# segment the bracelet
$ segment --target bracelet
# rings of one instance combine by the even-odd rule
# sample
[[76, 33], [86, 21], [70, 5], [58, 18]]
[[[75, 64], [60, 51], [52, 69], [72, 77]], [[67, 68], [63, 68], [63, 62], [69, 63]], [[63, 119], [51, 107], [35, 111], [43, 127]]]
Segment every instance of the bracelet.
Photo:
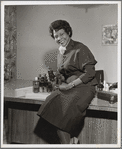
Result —
[[71, 83], [72, 87], [75, 87], [75, 85], [72, 81]]
[[57, 85], [55, 85], [55, 89], [58, 89], [60, 87]]

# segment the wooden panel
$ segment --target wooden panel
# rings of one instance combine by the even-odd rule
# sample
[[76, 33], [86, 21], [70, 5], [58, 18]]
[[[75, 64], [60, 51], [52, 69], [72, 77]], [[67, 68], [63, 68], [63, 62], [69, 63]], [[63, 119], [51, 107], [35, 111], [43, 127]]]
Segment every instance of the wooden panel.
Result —
[[[13, 104], [15, 105], [9, 105], [9, 109], [8, 111], [9, 115], [8, 116], [9, 120], [8, 118], [9, 126], [9, 142], [23, 143], [27, 143], [32, 144], [36, 139], [38, 142], [38, 138], [33, 132], [35, 125], [36, 125], [39, 118], [36, 114], [37, 112], [33, 110], [33, 111], [28, 110], [31, 108], [28, 106], [33, 106], [31, 105], [27, 105], [26, 103], [26, 106], [22, 104], [21, 103], [18, 107], [18, 104]], [[45, 143], [42, 139], [39, 143]], [[20, 109], [20, 106], [24, 106], [22, 107]]]
[[[12, 103], [10, 102], [8, 110], [8, 114], [9, 132], [9, 143], [18, 143], [35, 144], [48, 144], [53, 138], [53, 142], [55, 142], [55, 144], [58, 142], [57, 137], [54, 133], [53, 131], [53, 127], [51, 126], [48, 127], [47, 133], [43, 131], [45, 130], [44, 126], [45, 124], [43, 121], [40, 121], [40, 119], [37, 115], [37, 112], [40, 106], [38, 105], [30, 104]], [[36, 129], [36, 132], [33, 131]], [[38, 133], [38, 134], [35, 133], [39, 132]], [[43, 138], [41, 137], [42, 135], [43, 137]], [[43, 122], [43, 124], [41, 123], [42, 122]], [[49, 133], [50, 135], [47, 134]], [[44, 136], [45, 135], [47, 136]]]
[[[27, 104], [15, 103], [11, 103], [10, 101], [9, 106], [8, 113], [9, 113], [8, 117], [9, 125], [9, 142], [33, 144], [46, 144], [51, 143], [51, 141], [55, 142], [56, 143], [58, 142], [58, 138], [55, 134], [55, 138], [46, 138], [42, 134], [45, 133], [46, 137], [50, 135], [47, 134], [53, 135], [53, 137], [54, 137], [54, 131], [53, 127], [49, 126], [47, 130], [47, 127], [46, 129], [44, 128], [45, 124], [42, 124], [42, 122], [37, 115], [37, 110], [38, 112], [39, 105]], [[117, 142], [117, 126], [116, 113], [107, 112], [107, 113], [104, 112], [88, 110], [87, 115], [84, 121], [84, 125], [82, 130], [79, 135], [79, 139], [81, 144], [116, 144]], [[35, 129], [37, 133], [38, 131], [38, 136], [34, 131]]]
[[[79, 139], [82, 144], [117, 144], [117, 121], [116, 117], [117, 119], [116, 113], [106, 112], [108, 113], [103, 112], [103, 114], [101, 110], [101, 112], [98, 112], [100, 114], [93, 115], [91, 115], [96, 113], [94, 112], [96, 111], [92, 112], [92, 114], [90, 114], [90, 118], [88, 114], [84, 121], [84, 126], [80, 134], [79, 135]], [[91, 112], [90, 110], [89, 112]], [[97, 114], [97, 110], [96, 112]], [[91, 117], [92, 116], [94, 117]]]

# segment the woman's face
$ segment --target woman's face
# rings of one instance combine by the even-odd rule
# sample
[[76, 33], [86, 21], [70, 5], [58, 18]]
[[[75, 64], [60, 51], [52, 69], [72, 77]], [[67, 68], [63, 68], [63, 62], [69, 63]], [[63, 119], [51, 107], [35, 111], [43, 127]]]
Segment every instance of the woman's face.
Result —
[[70, 38], [68, 34], [63, 30], [65, 29], [61, 29], [57, 31], [53, 30], [54, 40], [55, 38], [56, 43], [57, 43], [61, 46], [66, 47], [68, 42], [69, 42]]

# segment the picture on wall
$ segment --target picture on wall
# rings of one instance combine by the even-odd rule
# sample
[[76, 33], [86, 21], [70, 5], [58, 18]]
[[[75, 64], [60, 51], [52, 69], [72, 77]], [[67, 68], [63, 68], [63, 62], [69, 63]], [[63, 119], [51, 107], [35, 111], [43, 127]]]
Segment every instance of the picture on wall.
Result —
[[117, 25], [105, 25], [104, 27], [103, 25], [102, 32], [102, 44], [105, 45], [117, 45], [118, 39], [118, 29]]

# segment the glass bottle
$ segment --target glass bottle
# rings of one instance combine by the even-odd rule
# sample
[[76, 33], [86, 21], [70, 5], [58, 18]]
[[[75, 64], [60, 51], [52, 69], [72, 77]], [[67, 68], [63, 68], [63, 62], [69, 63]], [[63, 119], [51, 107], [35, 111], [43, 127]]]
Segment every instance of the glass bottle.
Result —
[[38, 93], [39, 91], [39, 82], [38, 77], [35, 77], [35, 80], [33, 82], [33, 91], [34, 93]]

